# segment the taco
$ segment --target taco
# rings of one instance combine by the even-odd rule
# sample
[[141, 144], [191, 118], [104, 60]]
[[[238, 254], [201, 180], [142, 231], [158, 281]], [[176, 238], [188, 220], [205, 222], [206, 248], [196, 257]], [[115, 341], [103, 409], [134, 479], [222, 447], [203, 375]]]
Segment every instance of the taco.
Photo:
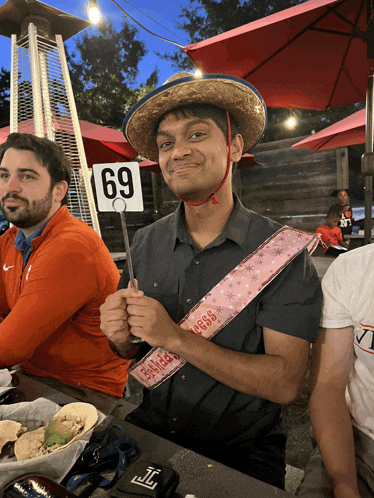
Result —
[[0, 454], [2, 451], [4, 446], [9, 443], [17, 440], [21, 433], [23, 433], [26, 429], [22, 427], [21, 423], [9, 420], [0, 421]]
[[26, 460], [57, 451], [66, 447], [80, 438], [90, 430], [96, 423], [98, 419], [98, 414], [96, 408], [90, 404], [77, 402], [66, 405], [56, 413], [51, 423], [34, 431], [28, 432], [24, 434], [16, 440], [14, 449], [15, 455], [18, 461]]

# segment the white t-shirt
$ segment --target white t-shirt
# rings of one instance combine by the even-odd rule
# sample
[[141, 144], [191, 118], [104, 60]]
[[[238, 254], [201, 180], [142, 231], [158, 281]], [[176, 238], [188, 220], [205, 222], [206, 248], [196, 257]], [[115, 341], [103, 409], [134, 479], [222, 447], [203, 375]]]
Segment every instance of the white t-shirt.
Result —
[[338, 328], [353, 326], [354, 330], [354, 362], [346, 392], [346, 400], [355, 426], [374, 440], [374, 245], [370, 244], [339, 256], [328, 269], [322, 281], [324, 300], [321, 322], [321, 326], [328, 328]]

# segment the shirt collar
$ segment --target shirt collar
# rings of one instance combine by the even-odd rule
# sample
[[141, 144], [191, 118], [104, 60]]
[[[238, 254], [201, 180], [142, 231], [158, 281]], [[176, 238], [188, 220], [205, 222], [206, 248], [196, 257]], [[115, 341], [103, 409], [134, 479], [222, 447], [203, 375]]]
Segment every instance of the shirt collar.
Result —
[[24, 266], [26, 265], [29, 257], [33, 249], [32, 240], [41, 235], [49, 220], [36, 231], [28, 237], [26, 237], [21, 229], [18, 230], [14, 243], [16, 248], [21, 252], [23, 256]]
[[[224, 242], [226, 239], [230, 239], [239, 245], [243, 250], [247, 250], [247, 234], [251, 219], [251, 211], [250, 211], [244, 207], [235, 193], [233, 193], [234, 201], [234, 208], [230, 218], [222, 233], [210, 244], [207, 247], [217, 246]], [[185, 222], [184, 207], [183, 203], [180, 203], [173, 215], [173, 238], [174, 250], [179, 242], [194, 245], [193, 241], [186, 228]]]

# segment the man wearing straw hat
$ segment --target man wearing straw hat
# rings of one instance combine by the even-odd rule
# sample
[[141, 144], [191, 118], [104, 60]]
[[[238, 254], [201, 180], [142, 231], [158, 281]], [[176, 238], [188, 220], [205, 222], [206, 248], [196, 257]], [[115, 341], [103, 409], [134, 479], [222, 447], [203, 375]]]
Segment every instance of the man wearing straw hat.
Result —
[[[261, 138], [266, 124], [266, 109], [259, 93], [246, 81], [228, 75], [208, 75], [198, 78], [188, 73], [179, 73], [139, 101], [124, 119], [124, 134], [133, 147], [143, 156], [159, 163], [166, 183], [182, 201], [174, 213], [137, 232], [131, 250], [134, 274], [140, 291], [128, 288], [129, 272], [125, 265], [118, 291], [107, 299], [101, 310], [102, 329], [119, 356], [139, 359], [130, 372], [146, 387], [142, 404], [127, 417], [128, 421], [249, 475], [283, 488], [285, 472], [285, 436], [281, 427], [281, 403], [291, 403], [302, 390], [311, 341], [315, 342], [321, 303], [319, 279], [306, 249], [318, 242], [314, 235], [286, 228], [243, 207], [232, 191], [232, 165]], [[142, 339], [144, 344], [131, 343], [130, 333]]]

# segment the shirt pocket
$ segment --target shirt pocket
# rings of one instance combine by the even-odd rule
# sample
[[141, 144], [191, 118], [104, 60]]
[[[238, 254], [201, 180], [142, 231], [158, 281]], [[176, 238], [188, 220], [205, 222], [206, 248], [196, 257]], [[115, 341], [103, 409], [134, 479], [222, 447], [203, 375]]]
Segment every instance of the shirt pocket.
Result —
[[179, 279], [173, 279], [171, 282], [170, 275], [166, 276], [154, 277], [144, 282], [139, 281], [139, 289], [143, 291], [145, 295], [156, 300], [161, 303], [174, 321], [177, 314], [179, 294]]

